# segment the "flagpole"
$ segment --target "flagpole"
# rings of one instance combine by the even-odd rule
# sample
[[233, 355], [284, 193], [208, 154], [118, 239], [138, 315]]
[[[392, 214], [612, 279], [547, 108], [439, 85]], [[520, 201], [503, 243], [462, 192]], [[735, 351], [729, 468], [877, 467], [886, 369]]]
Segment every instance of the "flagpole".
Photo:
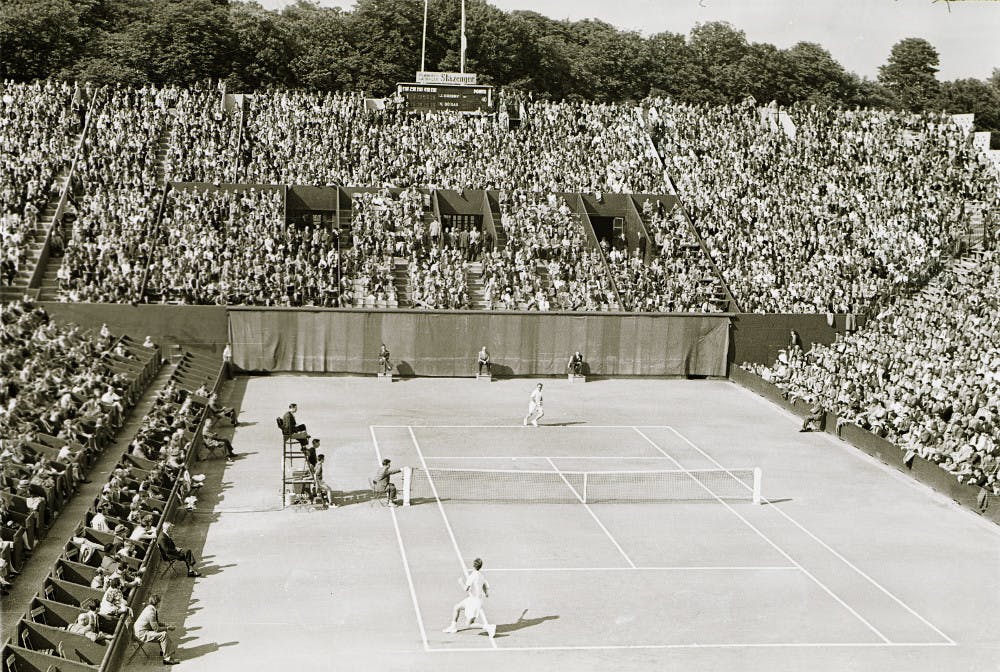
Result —
[[465, 0], [461, 0], [461, 27], [460, 50], [461, 55], [460, 60], [460, 72], [464, 74], [465, 68], [466, 34], [465, 32], [466, 22]]
[[428, 8], [429, 0], [425, 0], [424, 4], [423, 27], [421, 62], [420, 70], [425, 72], [425, 62], [426, 44], [427, 32]]

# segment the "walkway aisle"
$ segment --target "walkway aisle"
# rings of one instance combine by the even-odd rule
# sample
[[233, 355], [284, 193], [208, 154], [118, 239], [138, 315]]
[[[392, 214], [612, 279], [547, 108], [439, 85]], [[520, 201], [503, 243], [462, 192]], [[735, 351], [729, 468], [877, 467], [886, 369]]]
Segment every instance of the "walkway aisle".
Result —
[[165, 362], [137, 404], [128, 413], [125, 424], [119, 432], [114, 443], [107, 447], [86, 477], [91, 482], [82, 484], [59, 514], [44, 540], [37, 544], [21, 575], [17, 579], [9, 595], [5, 596], [0, 604], [0, 641], [5, 641], [15, 633], [18, 621], [24, 613], [68, 541], [107, 481], [110, 472], [137, 432], [142, 421], [151, 408], [153, 398], [165, 385], [173, 370], [173, 366]]

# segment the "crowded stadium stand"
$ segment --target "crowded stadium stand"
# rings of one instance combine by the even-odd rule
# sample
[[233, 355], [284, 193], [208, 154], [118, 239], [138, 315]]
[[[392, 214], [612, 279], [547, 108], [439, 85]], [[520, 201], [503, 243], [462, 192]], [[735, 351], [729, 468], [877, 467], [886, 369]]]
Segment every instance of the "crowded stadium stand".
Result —
[[[33, 389], [5, 371], [4, 395], [10, 395], [9, 411], [4, 417], [5, 446], [2, 463], [5, 485], [19, 470], [32, 470], [33, 478], [3, 491], [4, 531], [14, 542], [3, 546], [5, 567], [16, 567], [23, 576], [43, 576], [22, 618], [3, 622], [4, 635], [9, 636], [2, 653], [4, 670], [116, 670], [126, 655], [151, 654], [132, 634], [131, 624], [156, 577], [172, 570], [177, 558], [164, 551], [164, 524], [180, 512], [194, 510], [201, 477], [192, 475], [188, 468], [210, 453], [213, 394], [221, 382], [223, 370], [216, 359], [180, 352], [162, 373], [161, 350], [105, 333], [87, 336], [75, 328], [60, 330], [47, 319], [43, 310], [15, 302], [4, 307], [4, 321], [28, 338], [21, 350], [53, 365], [53, 347], [73, 348], [60, 358], [62, 370], [40, 371], [38, 385], [66, 386], [66, 392], [34, 427], [43, 427], [65, 416], [63, 427], [54, 437], [32, 428], [29, 408]], [[62, 531], [70, 536], [62, 547], [38, 545], [59, 511], [46, 506], [52, 496], [59, 502], [78, 488], [94, 498], [76, 526]], [[103, 387], [99, 376], [108, 376], [108, 382], [130, 383], [119, 390], [124, 409], [103, 403], [104, 418], [86, 414], [90, 400], [78, 408], [73, 401]], [[135, 434], [116, 443], [123, 452], [101, 456], [127, 421]], [[82, 479], [91, 468], [111, 472], [106, 483], [91, 485]], [[47, 562], [51, 567], [46, 576], [33, 569]], [[36, 554], [25, 562], [23, 555], [32, 548]], [[5, 368], [19, 363], [5, 360]], [[76, 363], [74, 353], [86, 358]]]
[[[389, 341], [398, 376], [475, 376], [476, 350], [488, 344], [496, 378], [565, 375], [568, 354], [584, 350], [588, 376], [728, 377], [808, 418], [802, 430], [821, 429], [862, 446], [874, 440], [898, 452], [901, 468], [929, 462], [962, 488], [955, 498], [1000, 521], [989, 500], [1000, 495], [1000, 257], [994, 247], [1000, 196], [997, 175], [963, 125], [946, 115], [808, 106], [692, 105], [657, 97], [631, 104], [523, 100], [517, 127], [499, 114], [413, 113], [390, 101], [373, 107], [359, 94], [271, 90], [234, 97], [214, 88], [81, 86], [50, 81], [0, 85], [0, 470], [0, 588], [17, 591], [42, 563], [50, 573], [31, 586], [30, 605], [16, 624], [4, 624], [3, 670], [109, 670], [156, 647], [135, 637], [131, 624], [156, 580], [176, 570], [181, 557], [164, 550], [164, 524], [196, 507], [201, 478], [191, 470], [200, 458], [233, 455], [233, 444], [212, 430], [220, 416], [236, 417], [214, 397], [229, 371], [375, 374], [377, 344]], [[55, 554], [34, 553], [79, 489], [90, 506]], [[314, 478], [296, 466], [285, 478], [301, 485]], [[110, 473], [105, 484], [86, 488], [94, 470]], [[546, 483], [564, 480], [554, 465]], [[143, 345], [124, 333], [151, 335]]]

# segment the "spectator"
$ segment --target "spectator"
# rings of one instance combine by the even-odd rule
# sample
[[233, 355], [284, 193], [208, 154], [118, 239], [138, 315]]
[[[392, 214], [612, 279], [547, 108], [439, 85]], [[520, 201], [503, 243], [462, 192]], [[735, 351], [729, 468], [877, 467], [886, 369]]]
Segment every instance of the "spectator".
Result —
[[133, 630], [136, 638], [143, 642], [155, 642], [159, 644], [163, 663], [167, 665], [173, 665], [181, 662], [172, 657], [174, 645], [166, 632], [174, 630], [173, 626], [160, 622], [158, 609], [161, 599], [159, 594], [152, 594], [133, 626]]

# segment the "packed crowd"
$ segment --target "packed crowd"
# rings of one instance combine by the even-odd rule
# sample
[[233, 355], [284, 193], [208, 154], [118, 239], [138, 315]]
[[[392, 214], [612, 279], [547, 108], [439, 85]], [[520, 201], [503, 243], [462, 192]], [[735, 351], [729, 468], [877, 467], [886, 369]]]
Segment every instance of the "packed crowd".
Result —
[[353, 242], [350, 255], [345, 255], [345, 268], [356, 284], [360, 284], [362, 294], [354, 300], [375, 296], [377, 306], [386, 299], [391, 303], [396, 300], [394, 257], [405, 259], [410, 302], [411, 306], [431, 309], [468, 308], [466, 256], [452, 236], [442, 234], [441, 226], [429, 210], [430, 196], [414, 188], [407, 188], [396, 194], [386, 188], [376, 192], [359, 192], [354, 195], [352, 214], [352, 232]]
[[836, 111], [798, 105], [788, 111], [797, 128], [796, 138], [765, 129], [751, 100], [742, 105], [717, 107], [677, 104], [660, 98], [646, 102], [656, 113], [650, 114], [652, 134], [688, 211], [742, 309], [749, 312], [857, 312], [877, 298], [926, 278], [955, 244], [963, 201], [995, 198], [995, 180], [987, 179], [983, 162], [960, 128], [943, 115], [922, 115], [883, 110]]
[[165, 171], [171, 180], [181, 182], [233, 183], [239, 182], [237, 172], [237, 154], [240, 128], [242, 121], [242, 106], [234, 105], [229, 111], [222, 108], [220, 92], [215, 89], [178, 89], [171, 113], [173, 117], [165, 160]]
[[908, 458], [917, 455], [935, 462], [965, 483], [980, 485], [999, 495], [998, 468], [1000, 464], [1000, 273], [1000, 253], [990, 251], [974, 269], [949, 268], [920, 293], [891, 307], [864, 329], [840, 338], [830, 346], [814, 345], [807, 353], [794, 346], [771, 367], [744, 365], [774, 383], [792, 398], [805, 399], [837, 414], [840, 423], [852, 423], [887, 439], [908, 452]]
[[621, 297], [624, 310], [638, 312], [717, 312], [726, 308], [725, 291], [713, 267], [701, 249], [680, 207], [676, 206], [668, 213], [661, 201], [655, 206], [648, 198], [643, 202], [642, 214], [654, 242], [644, 255], [641, 247], [635, 247], [630, 254], [626, 245], [610, 245], [607, 254], [608, 264]]
[[554, 310], [617, 310], [619, 305], [615, 290], [610, 281], [600, 249], [588, 251], [582, 224], [563, 198], [554, 194], [542, 194], [519, 190], [509, 193], [501, 192], [501, 225], [506, 242], [502, 249], [495, 249], [483, 256], [484, 297], [487, 309]]
[[34, 546], [39, 532], [50, 522], [84, 479], [87, 466], [123, 424], [125, 409], [133, 404], [142, 388], [135, 372], [140, 368], [135, 351], [141, 348], [114, 338], [105, 326], [95, 337], [84, 334], [77, 326], [61, 327], [51, 321], [45, 311], [20, 301], [0, 305], [0, 500], [0, 527], [5, 531], [0, 541], [0, 588], [10, 580], [20, 557]]
[[258, 94], [250, 102], [241, 154], [246, 182], [369, 186], [514, 189], [546, 191], [661, 192], [664, 178], [633, 110], [625, 106], [585, 103], [528, 102], [520, 129], [509, 131], [493, 117], [465, 116], [449, 113], [408, 114], [394, 106], [382, 111], [366, 110], [362, 95], [284, 91]]
[[[529, 212], [525, 232], [504, 226], [509, 244], [494, 249], [481, 229], [431, 232], [427, 215], [416, 216], [408, 198], [377, 194], [386, 213], [369, 221], [355, 217], [368, 230], [351, 232], [362, 245], [337, 245], [336, 233], [317, 226], [289, 226], [266, 233], [224, 229], [227, 237], [271, 241], [264, 254], [252, 259], [250, 280], [205, 268], [227, 246], [234, 265], [239, 245], [220, 244], [214, 206], [204, 203], [217, 230], [199, 228], [198, 216], [187, 218], [183, 235], [152, 227], [160, 205], [160, 179], [213, 182], [334, 184], [408, 188], [495, 188], [509, 194], [561, 192], [664, 192], [665, 174], [632, 106], [526, 101], [521, 127], [511, 130], [493, 118], [444, 114], [408, 115], [398, 109], [368, 110], [361, 95], [266, 91], [226, 111], [214, 89], [100, 89], [75, 183], [78, 217], [59, 272], [60, 298], [69, 301], [167, 300], [200, 303], [236, 302], [273, 305], [394, 305], [398, 300], [393, 257], [404, 260], [412, 305], [451, 309], [469, 305], [465, 263], [482, 256], [487, 305], [550, 309], [717, 310], [724, 295], [714, 269], [676, 215], [646, 219], [652, 237], [648, 253], [613, 247], [588, 251], [577, 235], [569, 258], [551, 229], [565, 227], [557, 221], [533, 231]], [[794, 139], [761, 125], [756, 106], [687, 106], [653, 98], [645, 102], [650, 129], [698, 231], [742, 310], [753, 312], [857, 312], [933, 274], [958, 241], [957, 221], [967, 200], [994, 201], [979, 159], [958, 128], [943, 117], [881, 111], [822, 111], [801, 106], [788, 111], [798, 130]], [[18, 257], [20, 224], [7, 215], [0, 227], [7, 239], [4, 257]], [[50, 125], [75, 122], [70, 104]], [[72, 98], [71, 92], [49, 83], [37, 87]], [[3, 273], [16, 272], [16, 261], [3, 261]], [[157, 155], [158, 144], [167, 152], [161, 167]], [[177, 247], [153, 250], [168, 239]]]
[[324, 271], [329, 262], [322, 247], [310, 245], [318, 230], [284, 226], [281, 190], [249, 188], [245, 190], [173, 189], [168, 192], [163, 216], [154, 235], [145, 290], [147, 300], [196, 304], [302, 305], [305, 301], [304, 289], [316, 287], [317, 283], [306, 281], [313, 272], [321, 278], [329, 277]]
[[152, 250], [150, 227], [155, 220], [161, 193], [157, 175], [158, 167], [156, 148], [167, 123], [168, 109], [178, 93], [175, 89], [104, 89], [99, 92], [89, 134], [85, 140], [74, 177], [74, 193], [78, 213], [58, 274], [61, 300], [74, 302], [83, 301], [103, 302], [136, 301], [141, 293], [146, 261]]
[[4, 81], [0, 82], [0, 286], [11, 284], [25, 262], [28, 244], [60, 171], [70, 165], [82, 125], [80, 112], [84, 103], [83, 94], [71, 84], [47, 80], [30, 84], [16, 84]]

